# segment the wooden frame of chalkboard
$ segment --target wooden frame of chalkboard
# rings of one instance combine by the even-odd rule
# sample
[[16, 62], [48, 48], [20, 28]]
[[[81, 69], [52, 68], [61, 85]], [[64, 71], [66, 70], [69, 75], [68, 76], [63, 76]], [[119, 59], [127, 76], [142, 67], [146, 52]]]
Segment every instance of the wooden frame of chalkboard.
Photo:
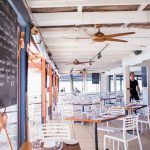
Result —
[[2, 108], [17, 104], [17, 55], [18, 43], [17, 28], [18, 24], [17, 20], [17, 16], [14, 11], [11, 7], [7, 1], [0, 0], [0, 108]]

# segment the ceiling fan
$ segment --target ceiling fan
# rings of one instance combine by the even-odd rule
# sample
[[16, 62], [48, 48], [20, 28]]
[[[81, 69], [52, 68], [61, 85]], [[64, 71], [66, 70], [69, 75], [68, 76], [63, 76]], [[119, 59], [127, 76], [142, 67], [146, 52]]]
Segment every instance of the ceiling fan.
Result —
[[77, 70], [75, 71], [79, 71], [80, 74], [86, 74], [90, 71], [94, 71], [90, 69], [83, 68], [82, 70]]
[[[108, 41], [121, 42], [128, 42], [128, 41], [116, 38], [116, 37], [128, 35], [135, 34], [135, 32], [128, 32], [122, 33], [110, 34], [106, 35], [100, 31], [100, 27], [98, 31], [98, 32], [93, 35], [90, 34], [85, 30], [88, 35], [92, 37], [93, 41], [100, 42]], [[76, 39], [88, 39], [90, 38], [84, 37], [77, 37]], [[74, 39], [76, 38], [66, 38], [69, 39]]]
[[87, 64], [92, 65], [92, 62], [96, 62], [94, 61], [89, 60], [91, 61], [86, 61], [80, 62], [77, 58], [73, 61], [73, 65], [79, 65], [89, 63]]
[[100, 31], [100, 27], [98, 31], [98, 32], [93, 35], [92, 37], [93, 41], [101, 42], [108, 41], [123, 42], [128, 42], [128, 41], [116, 38], [115, 37], [123, 36], [128, 35], [135, 34], [135, 32], [128, 32], [122, 33], [112, 34], [106, 35]]
[[96, 61], [89, 60], [91, 61], [84, 61], [82, 62], [80, 61], [76, 58], [72, 63], [64, 62], [60, 62], [58, 63], [63, 63], [71, 65], [69, 64], [77, 65], [81, 65], [86, 64], [93, 65], [91, 64]]

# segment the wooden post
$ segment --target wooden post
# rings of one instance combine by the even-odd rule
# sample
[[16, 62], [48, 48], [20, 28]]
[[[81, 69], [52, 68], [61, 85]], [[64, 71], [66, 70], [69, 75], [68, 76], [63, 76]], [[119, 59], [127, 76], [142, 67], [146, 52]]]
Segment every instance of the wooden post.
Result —
[[42, 123], [46, 123], [46, 88], [45, 87], [46, 83], [45, 85], [46, 79], [46, 62], [44, 58], [42, 58], [42, 70], [41, 74], [42, 78], [42, 104], [41, 102], [42, 106], [42, 117], [41, 120], [42, 118]]
[[55, 83], [56, 77], [55, 79], [56, 74], [57, 73], [53, 72], [53, 101], [56, 106], [56, 87], [55, 89], [56, 85], [56, 81]]
[[53, 67], [49, 66], [49, 115], [51, 120], [52, 118], [52, 103], [53, 105], [52, 98], [52, 81], [53, 83], [52, 78], [52, 68]]
[[59, 78], [57, 74], [56, 77], [56, 99], [58, 102], [58, 98], [59, 88]]
[[56, 102], [58, 99], [58, 78], [57, 73], [55, 77], [56, 81], [55, 79], [56, 84], [55, 89], [57, 90], [55, 90]]

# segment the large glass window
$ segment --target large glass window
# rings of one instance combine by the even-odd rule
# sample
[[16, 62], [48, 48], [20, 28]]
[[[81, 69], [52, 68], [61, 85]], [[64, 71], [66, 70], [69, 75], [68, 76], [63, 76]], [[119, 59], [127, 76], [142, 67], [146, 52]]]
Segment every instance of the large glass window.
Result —
[[[117, 75], [116, 78], [116, 91], [122, 91], [123, 89], [123, 83], [122, 85], [123, 81], [123, 76], [121, 75]], [[113, 77], [111, 74], [109, 77], [109, 89], [110, 91], [114, 91], [114, 82], [113, 84], [114, 80], [113, 82]]]
[[[124, 90], [123, 81], [123, 75], [117, 75], [116, 78], [116, 91], [123, 91]], [[113, 77], [111, 74], [109, 77], [109, 89], [110, 91], [114, 91], [114, 88]], [[135, 75], [135, 80], [137, 80], [141, 91], [142, 91], [142, 79], [141, 75]]]
[[[92, 75], [90, 74], [88, 74], [86, 78], [85, 89], [86, 92], [99, 92], [100, 90], [100, 84], [92, 84]], [[70, 87], [70, 83], [71, 85], [70, 80], [70, 76], [68, 75], [62, 75], [60, 78], [60, 90], [65, 88], [65, 92], [71, 92]], [[76, 88], [80, 91], [83, 92], [84, 87], [83, 76], [81, 75], [73, 75], [73, 80], [74, 88]]]

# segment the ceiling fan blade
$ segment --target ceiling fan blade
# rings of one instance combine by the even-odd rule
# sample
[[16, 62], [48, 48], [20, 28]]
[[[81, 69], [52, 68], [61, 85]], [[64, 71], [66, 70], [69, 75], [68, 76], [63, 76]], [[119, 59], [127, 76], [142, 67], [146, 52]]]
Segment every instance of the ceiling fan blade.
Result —
[[76, 37], [72, 38], [68, 37], [59, 37], [62, 39], [92, 39], [89, 37]]
[[127, 42], [129, 41], [118, 39], [113, 38], [109, 38], [107, 39], [106, 40], [106, 41], [110, 41], [121, 42]]
[[87, 61], [83, 62], [78, 62], [81, 64], [89, 63], [96, 62], [94, 61]]
[[125, 33], [121, 33], [115, 34], [105, 35], [105, 37], [115, 37], [128, 35], [135, 34], [135, 32], [127, 32]]

